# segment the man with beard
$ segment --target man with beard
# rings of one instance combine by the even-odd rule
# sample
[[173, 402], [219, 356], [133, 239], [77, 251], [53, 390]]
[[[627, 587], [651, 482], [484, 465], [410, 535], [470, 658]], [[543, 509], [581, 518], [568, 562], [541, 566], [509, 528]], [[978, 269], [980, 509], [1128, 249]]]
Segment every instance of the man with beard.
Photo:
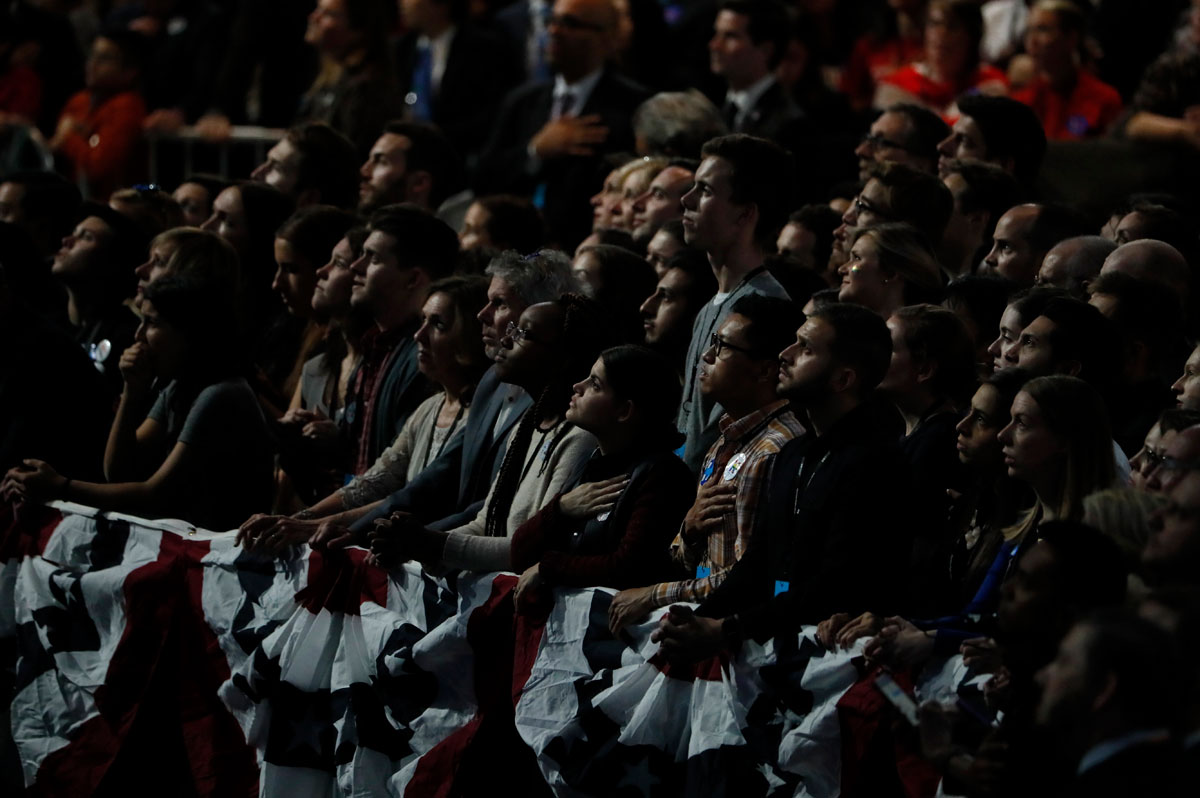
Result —
[[813, 311], [797, 333], [797, 341], [780, 355], [778, 394], [804, 409], [812, 433], [787, 444], [778, 455], [757, 514], [759, 520], [749, 548], [720, 586], [695, 610], [675, 604], [652, 636], [671, 660], [697, 660], [747, 640], [775, 637], [777, 646], [795, 645], [797, 630], [840, 612], [895, 612], [903, 606], [903, 566], [909, 559], [915, 515], [902, 455], [871, 397], [889, 367], [892, 341], [882, 318], [862, 307], [836, 303]]
[[1076, 624], [1060, 643], [1055, 659], [1036, 674], [1043, 691], [1036, 712], [1036, 723], [1051, 733], [1065, 762], [1074, 765], [1075, 775], [1068, 794], [1089, 796], [1170, 795], [1178, 756], [1170, 734], [1176, 702], [1175, 692], [1165, 687], [1182, 683], [1169, 633], [1146, 620], [1126, 612], [1110, 612], [1094, 615]]
[[464, 168], [460, 157], [447, 137], [433, 125], [414, 122], [390, 122], [372, 147], [368, 159], [361, 167], [358, 208], [360, 215], [368, 215], [382, 206], [398, 203], [410, 203], [430, 211], [454, 230], [459, 230], [473, 196], [466, 185]]

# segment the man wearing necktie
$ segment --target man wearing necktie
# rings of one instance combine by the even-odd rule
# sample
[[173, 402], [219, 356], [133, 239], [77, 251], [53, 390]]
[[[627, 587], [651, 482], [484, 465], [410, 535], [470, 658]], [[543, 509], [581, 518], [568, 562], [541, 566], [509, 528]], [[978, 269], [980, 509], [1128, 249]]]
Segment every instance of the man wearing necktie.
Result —
[[498, 35], [476, 27], [469, 23], [465, 0], [400, 0], [400, 9], [407, 32], [397, 44], [395, 55], [401, 92], [408, 120], [436, 124], [446, 134], [465, 158], [479, 151], [484, 143], [502, 97], [519, 79], [520, 69], [508, 44]]
[[630, 118], [637, 105], [648, 96], [646, 90], [618, 74], [608, 62], [617, 45], [618, 12], [612, 0], [557, 0], [547, 23], [546, 58], [554, 74], [552, 79], [534, 81], [516, 89], [508, 96], [493, 129], [492, 138], [481, 157], [476, 180], [479, 193], [504, 191], [526, 193], [542, 208], [554, 238], [558, 243], [571, 249], [591, 231], [591, 209], [587, 201], [601, 181], [601, 155], [610, 152], [634, 149]]
[[790, 147], [795, 127], [804, 114], [775, 78], [774, 71], [785, 53], [791, 23], [786, 8], [774, 0], [727, 0], [720, 7], [709, 44], [710, 68], [714, 75], [725, 78], [728, 87], [722, 108], [724, 120], [730, 132], [745, 133], [773, 140]]

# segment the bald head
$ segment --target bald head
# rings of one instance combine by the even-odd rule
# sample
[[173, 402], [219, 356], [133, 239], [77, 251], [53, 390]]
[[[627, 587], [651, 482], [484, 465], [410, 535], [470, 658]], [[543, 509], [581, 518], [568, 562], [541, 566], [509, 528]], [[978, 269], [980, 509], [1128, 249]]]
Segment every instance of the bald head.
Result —
[[620, 14], [614, 0], [558, 0], [553, 5], [553, 13], [548, 25], [548, 38], [546, 46], [546, 56], [553, 69], [571, 83], [602, 67], [616, 45]]
[[1180, 297], [1187, 297], [1189, 290], [1189, 267], [1185, 258], [1176, 248], [1162, 241], [1143, 239], [1120, 245], [1105, 259], [1101, 273], [1113, 271], [1125, 273], [1135, 279], [1158, 283], [1177, 293]]
[[1037, 276], [1037, 284], [1063, 288], [1082, 298], [1086, 295], [1086, 285], [1099, 274], [1106, 259], [1118, 246], [1105, 237], [1090, 235], [1070, 238], [1059, 242], [1046, 253]]

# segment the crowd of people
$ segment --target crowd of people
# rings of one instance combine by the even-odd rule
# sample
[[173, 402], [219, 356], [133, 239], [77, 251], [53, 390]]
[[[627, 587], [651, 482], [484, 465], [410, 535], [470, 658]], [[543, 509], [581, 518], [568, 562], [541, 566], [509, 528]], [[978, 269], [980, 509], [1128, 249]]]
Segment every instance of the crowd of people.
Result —
[[[1200, 145], [1200, 2], [892, 0], [871, 3], [745, 0], [680, 5], [638, 0], [520, 0], [507, 4], [447, 0], [166, 3], [13, 2], [0, 11], [0, 132], [44, 146], [57, 170], [14, 169], [0, 176], [0, 324], [9, 335], [0, 370], [0, 494], [10, 502], [62, 500], [231, 533], [264, 558], [295, 546], [368, 548], [380, 568], [415, 560], [435, 573], [515, 571], [517, 611], [545, 607], [557, 587], [611, 587], [610, 633], [668, 607], [653, 637], [666, 661], [689, 663], [773, 638], [782, 663], [801, 626], [815, 625], [826, 647], [864, 646], [864, 673], [917, 674], [930, 659], [961, 653], [972, 672], [989, 675], [979, 705], [922, 705], [914, 727], [857, 760], [865, 795], [901, 795], [900, 752], [919, 757], [949, 795], [1193, 795], [1200, 773], [1200, 285], [1200, 211], [1195, 198], [1148, 185], [1097, 217], [1086, 194], [1105, 182], [1105, 164], [1091, 164], [1071, 202], [1046, 201], [1038, 179], [1052, 143], [1108, 138], [1186, 155]], [[146, 137], [189, 125], [216, 141], [247, 120], [288, 129], [249, 175], [189, 174], [171, 190], [146, 183]]]

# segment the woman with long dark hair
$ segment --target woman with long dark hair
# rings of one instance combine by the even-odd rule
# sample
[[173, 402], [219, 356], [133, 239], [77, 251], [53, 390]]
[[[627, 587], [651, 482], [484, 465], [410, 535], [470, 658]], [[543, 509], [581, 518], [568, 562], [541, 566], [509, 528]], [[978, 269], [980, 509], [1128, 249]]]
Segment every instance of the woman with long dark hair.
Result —
[[[212, 281], [202, 282], [169, 275], [146, 285], [142, 305], [143, 317], [133, 344], [123, 353], [120, 364], [124, 387], [104, 457], [107, 483], [80, 482], [59, 474], [47, 463], [33, 459], [8, 472], [2, 491], [7, 498], [39, 500], [59, 499], [149, 517], [177, 517], [206, 529], [225, 530], [270, 502], [272, 447], [261, 411], [245, 376], [249, 368], [242, 358], [234, 305], [228, 286]], [[155, 379], [168, 382], [147, 411]]]
[[606, 586], [621, 589], [653, 584], [671, 572], [668, 547], [694, 497], [693, 476], [673, 451], [683, 440], [673, 424], [682, 387], [665, 357], [644, 347], [627, 345], [604, 350], [586, 378], [577, 383], [564, 419], [593, 434], [599, 444], [575, 486], [555, 498], [519, 528], [512, 538], [511, 569], [522, 574], [517, 587], [517, 598], [536, 586]]

